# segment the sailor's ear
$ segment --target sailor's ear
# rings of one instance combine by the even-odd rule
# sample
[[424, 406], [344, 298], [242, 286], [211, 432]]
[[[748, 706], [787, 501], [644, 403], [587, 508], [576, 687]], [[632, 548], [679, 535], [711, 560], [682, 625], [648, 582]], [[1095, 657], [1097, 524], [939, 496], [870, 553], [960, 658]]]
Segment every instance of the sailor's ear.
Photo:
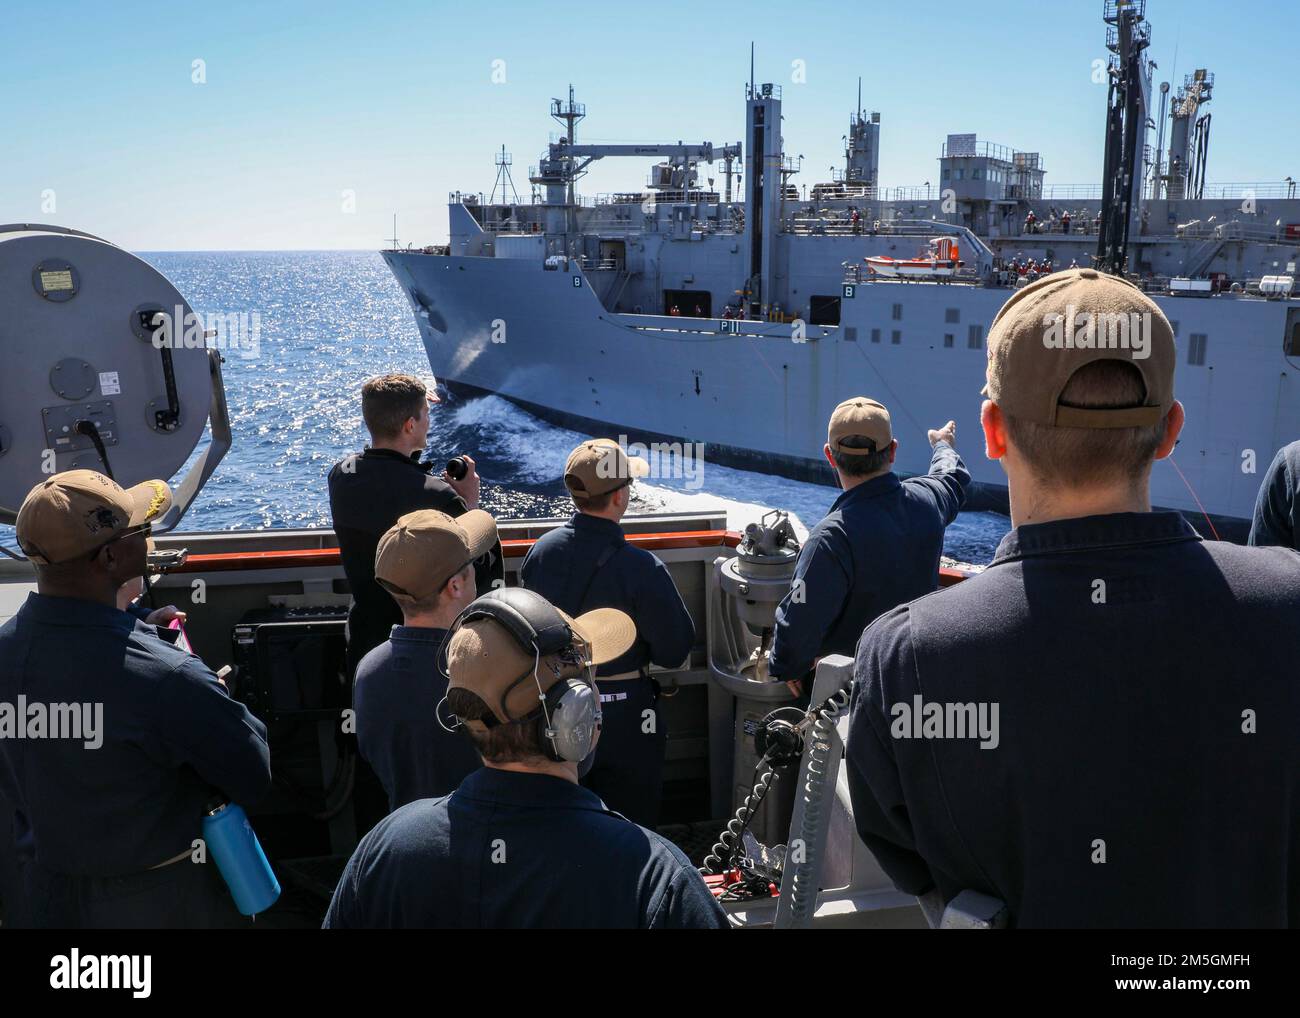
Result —
[[894, 463], [899, 443], [897, 439], [892, 439], [888, 452], [888, 461], [891, 465]]
[[986, 446], [986, 458], [993, 460], [1001, 459], [1006, 454], [1006, 433], [1005, 420], [999, 407], [993, 402], [985, 399], [981, 408], [981, 425], [984, 433]]
[[1164, 421], [1165, 433], [1156, 451], [1154, 458], [1158, 460], [1169, 456], [1176, 445], [1185, 421], [1185, 415], [1183, 405], [1175, 399]]
[[834, 470], [836, 466], [829, 444], [824, 444], [824, 457]]

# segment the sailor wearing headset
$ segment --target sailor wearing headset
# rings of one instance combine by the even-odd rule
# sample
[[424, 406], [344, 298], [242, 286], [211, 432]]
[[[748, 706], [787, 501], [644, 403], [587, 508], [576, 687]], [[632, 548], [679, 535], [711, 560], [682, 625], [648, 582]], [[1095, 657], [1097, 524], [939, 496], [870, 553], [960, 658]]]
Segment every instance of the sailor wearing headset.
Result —
[[413, 801], [389, 816], [363, 838], [341, 878], [323, 925], [327, 928], [501, 927], [634, 928], [726, 928], [726, 916], [686, 857], [667, 840], [608, 810], [595, 794], [577, 784], [581, 768], [591, 763], [600, 734], [600, 700], [594, 679], [595, 667], [624, 655], [637, 637], [631, 618], [616, 609], [598, 609], [571, 619], [534, 592], [510, 587], [478, 597], [452, 625], [447, 645], [448, 693], [446, 707], [459, 721], [484, 762], [448, 797]]

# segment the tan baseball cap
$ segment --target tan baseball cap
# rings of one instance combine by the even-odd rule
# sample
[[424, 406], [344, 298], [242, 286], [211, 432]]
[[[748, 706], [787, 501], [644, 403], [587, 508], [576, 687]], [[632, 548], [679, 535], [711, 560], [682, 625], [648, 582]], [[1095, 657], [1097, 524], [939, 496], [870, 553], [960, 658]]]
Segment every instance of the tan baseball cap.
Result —
[[[892, 442], [891, 418], [887, 409], [880, 402], [858, 395], [840, 403], [832, 413], [828, 427], [828, 444], [833, 451], [853, 455], [862, 455], [887, 448]], [[840, 445], [845, 438], [852, 437], [871, 439], [874, 443], [874, 450], [862, 447]]]
[[[466, 623], [456, 630], [448, 649], [449, 688], [462, 688], [474, 693], [488, 705], [500, 722], [506, 723], [526, 717], [537, 708], [539, 701], [538, 687], [532, 678], [536, 661], [504, 626], [492, 619], [480, 618]], [[591, 662], [598, 666], [618, 658], [630, 648], [636, 639], [635, 625], [627, 614], [613, 608], [599, 608], [588, 612], [575, 619], [562, 612], [561, 616], [573, 631], [576, 639], [587, 644]], [[541, 660], [536, 668], [543, 694], [559, 681], [564, 671], [555, 655]]]
[[593, 439], [583, 443], [572, 451], [565, 465], [564, 482], [570, 493], [582, 497], [595, 497], [609, 493], [637, 478], [647, 476], [649, 472], [649, 464], [641, 457], [629, 457], [619, 444], [609, 439]]
[[[1012, 295], [995, 317], [988, 336], [986, 383], [983, 393], [1009, 415], [1049, 426], [1105, 429], [1147, 426], [1159, 423], [1172, 407], [1176, 353], [1172, 326], [1155, 302], [1126, 280], [1090, 269], [1074, 269], [1051, 274]], [[1134, 365], [1144, 380], [1146, 395], [1142, 405], [1122, 408], [1081, 408], [1059, 405], [1060, 394], [1076, 371], [1090, 362], [1115, 359]]]
[[456, 518], [435, 510], [421, 510], [404, 515], [381, 537], [377, 546], [375, 565], [375, 581], [395, 596], [421, 600], [439, 591], [448, 580], [493, 547], [497, 540], [497, 528], [492, 516], [483, 510], [471, 510]]
[[126, 490], [103, 474], [89, 470], [72, 470], [53, 475], [33, 488], [24, 499], [16, 521], [17, 538], [20, 546], [31, 561], [43, 565], [59, 564], [90, 555], [100, 547], [132, 530], [161, 519], [172, 504], [172, 492], [162, 480], [148, 480]]

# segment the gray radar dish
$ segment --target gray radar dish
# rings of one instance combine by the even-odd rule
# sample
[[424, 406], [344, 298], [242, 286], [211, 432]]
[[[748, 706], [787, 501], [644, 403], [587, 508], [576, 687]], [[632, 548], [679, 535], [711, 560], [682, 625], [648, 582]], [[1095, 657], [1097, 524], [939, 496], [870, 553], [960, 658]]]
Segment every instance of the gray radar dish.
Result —
[[174, 505], [154, 529], [174, 529], [231, 444], [219, 351], [207, 349], [203, 327], [184, 298], [166, 278], [143, 260], [98, 237], [52, 225], [0, 224], [0, 499], [0, 523], [13, 523], [26, 493], [51, 474], [73, 469], [90, 469], [109, 474], [125, 488], [151, 478], [172, 479], [190, 458], [211, 419], [212, 442], [174, 486]]

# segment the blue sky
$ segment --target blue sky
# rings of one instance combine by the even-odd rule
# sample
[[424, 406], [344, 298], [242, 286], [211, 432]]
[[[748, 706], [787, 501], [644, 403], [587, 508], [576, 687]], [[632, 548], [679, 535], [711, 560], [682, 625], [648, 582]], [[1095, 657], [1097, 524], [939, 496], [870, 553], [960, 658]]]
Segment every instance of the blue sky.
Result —
[[[806, 157], [799, 183], [816, 183], [842, 162], [841, 144], [861, 74], [864, 106], [882, 112], [880, 177], [889, 186], [935, 180], [938, 150], [947, 133], [966, 133], [1044, 155], [1048, 184], [1096, 184], [1100, 175], [1105, 88], [1090, 81], [1092, 62], [1105, 56], [1101, 0], [1004, 0], [997, 4], [774, 4], [456, 3], [373, 0], [362, 3], [5, 3], [0, 19], [5, 45], [0, 67], [0, 221], [51, 222], [89, 230], [134, 250], [375, 248], [391, 234], [394, 211], [403, 243], [445, 240], [447, 192], [491, 190], [494, 152], [507, 145], [520, 191], [553, 130], [547, 103], [573, 83], [589, 114], [578, 133], [586, 141], [739, 141], [751, 38], [757, 48], [757, 79], [783, 84], [786, 153]], [[1149, 0], [1157, 83], [1205, 66], [1217, 74], [1208, 180], [1273, 181], [1300, 176], [1300, 132], [1283, 115], [1291, 88], [1284, 70], [1300, 42], [1300, 21], [1291, 2], [1263, 0], [1242, 16], [1211, 0]], [[642, 188], [649, 160], [606, 160], [579, 185], [584, 193]], [[806, 83], [790, 81], [796, 60], [805, 62]], [[494, 61], [504, 61], [505, 83], [492, 82]], [[193, 82], [195, 60], [202, 60], [206, 83]]]

